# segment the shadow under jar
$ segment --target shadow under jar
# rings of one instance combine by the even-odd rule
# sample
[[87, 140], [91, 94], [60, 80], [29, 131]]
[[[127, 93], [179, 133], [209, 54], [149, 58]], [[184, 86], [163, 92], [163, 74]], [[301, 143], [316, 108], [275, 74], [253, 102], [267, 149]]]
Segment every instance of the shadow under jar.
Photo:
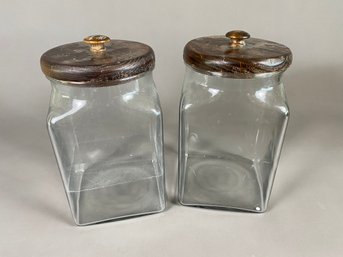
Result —
[[280, 79], [282, 74], [291, 64], [292, 56], [290, 49], [280, 44], [264, 40], [253, 38], [247, 33], [243, 31], [232, 31], [223, 36], [216, 36], [204, 37], [192, 40], [184, 47], [184, 60], [186, 64], [186, 72], [184, 80], [180, 105], [179, 140], [179, 202], [184, 205], [244, 210], [255, 212], [264, 212], [267, 207], [288, 121], [289, 111], [283, 85]]
[[159, 100], [152, 76], [155, 61], [153, 50], [143, 43], [119, 40], [111, 40], [105, 36], [90, 36], [82, 42], [71, 43], [54, 48], [43, 54], [41, 58], [41, 68], [52, 84], [52, 91], [47, 121], [49, 133], [74, 220], [79, 226], [109, 220], [163, 211], [165, 207], [164, 169], [162, 115]]

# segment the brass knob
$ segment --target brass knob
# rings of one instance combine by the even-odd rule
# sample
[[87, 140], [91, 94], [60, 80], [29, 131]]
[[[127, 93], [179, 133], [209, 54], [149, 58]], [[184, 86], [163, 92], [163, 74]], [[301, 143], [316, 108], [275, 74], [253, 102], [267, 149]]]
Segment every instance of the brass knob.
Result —
[[110, 41], [110, 38], [106, 36], [102, 35], [92, 35], [94, 36], [89, 36], [84, 39], [84, 42], [90, 45], [90, 50], [93, 52], [101, 52], [106, 50], [105, 46], [105, 42], [106, 43]]
[[226, 37], [230, 39], [230, 46], [233, 47], [241, 47], [245, 45], [245, 40], [250, 38], [250, 34], [244, 31], [238, 30], [233, 30], [235, 31], [231, 31], [227, 33], [226, 32]]

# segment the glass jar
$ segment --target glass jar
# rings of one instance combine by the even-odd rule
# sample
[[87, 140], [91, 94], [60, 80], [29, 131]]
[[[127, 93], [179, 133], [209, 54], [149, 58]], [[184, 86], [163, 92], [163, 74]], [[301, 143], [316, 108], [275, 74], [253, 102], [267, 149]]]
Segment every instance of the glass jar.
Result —
[[164, 166], [163, 145], [162, 114], [158, 96], [152, 76], [155, 61], [153, 51], [149, 46], [136, 42], [112, 40], [105, 36], [91, 36], [80, 42], [60, 46], [47, 51], [41, 58], [42, 70], [51, 82], [52, 91], [47, 123], [49, 133], [73, 217], [77, 225], [84, 225], [114, 219], [163, 211], [165, 207]]
[[245, 31], [232, 31], [223, 36], [205, 37], [192, 40], [184, 48], [184, 60], [186, 64], [186, 71], [180, 105], [179, 170], [179, 202], [184, 205], [234, 209], [256, 212], [264, 212], [267, 207], [286, 129], [289, 115], [289, 110], [283, 85], [281, 81], [282, 74], [292, 62], [291, 50], [283, 45], [268, 41], [252, 38]]

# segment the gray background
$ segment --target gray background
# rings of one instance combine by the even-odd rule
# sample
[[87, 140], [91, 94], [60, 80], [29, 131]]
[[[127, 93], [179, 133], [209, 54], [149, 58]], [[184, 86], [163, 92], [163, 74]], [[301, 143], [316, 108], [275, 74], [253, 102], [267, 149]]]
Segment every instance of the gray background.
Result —
[[[343, 248], [343, 107], [343, 60], [343, 1], [296, 0], [280, 1], [198, 1], [159, 1], [61, 0], [57, 1], [37, 0], [25, 1], [1, 0], [0, 17], [0, 204], [0, 256], [147, 256], [151, 257], [176, 256], [246, 256], [250, 257], [293, 256], [342, 256]], [[293, 64], [284, 77], [291, 111], [291, 117], [268, 212], [262, 215], [182, 207], [169, 202], [167, 209], [164, 213], [85, 227], [75, 227], [73, 223], [46, 130], [45, 123], [50, 91], [49, 84], [40, 71], [39, 58], [44, 51], [58, 45], [82, 40], [85, 36], [93, 34], [104, 34], [113, 38], [134, 40], [144, 42], [152, 46], [156, 53], [157, 63], [154, 74], [164, 111], [167, 187], [171, 202], [175, 193], [178, 110], [179, 97], [184, 70], [182, 56], [183, 46], [191, 39], [204, 35], [223, 34], [232, 29], [244, 29], [253, 36], [283, 43], [292, 49], [294, 56]]]

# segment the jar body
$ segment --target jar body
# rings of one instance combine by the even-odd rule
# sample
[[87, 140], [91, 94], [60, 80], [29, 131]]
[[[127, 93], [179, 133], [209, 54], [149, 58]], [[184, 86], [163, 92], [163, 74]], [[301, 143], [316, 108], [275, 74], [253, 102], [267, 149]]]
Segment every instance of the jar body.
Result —
[[165, 207], [164, 170], [162, 119], [160, 104], [150, 71], [144, 77], [119, 85], [104, 87], [81, 87], [64, 85], [56, 81], [52, 81], [52, 93], [47, 121], [49, 133], [59, 167], [71, 210], [76, 224], [83, 225], [108, 220], [163, 211]]
[[237, 209], [258, 212], [262, 212], [266, 210], [278, 162], [288, 120], [289, 111], [283, 86], [280, 80], [281, 74], [266, 74], [250, 79], [233, 79], [201, 74], [187, 66], [180, 105], [179, 168], [179, 202], [185, 205]]

